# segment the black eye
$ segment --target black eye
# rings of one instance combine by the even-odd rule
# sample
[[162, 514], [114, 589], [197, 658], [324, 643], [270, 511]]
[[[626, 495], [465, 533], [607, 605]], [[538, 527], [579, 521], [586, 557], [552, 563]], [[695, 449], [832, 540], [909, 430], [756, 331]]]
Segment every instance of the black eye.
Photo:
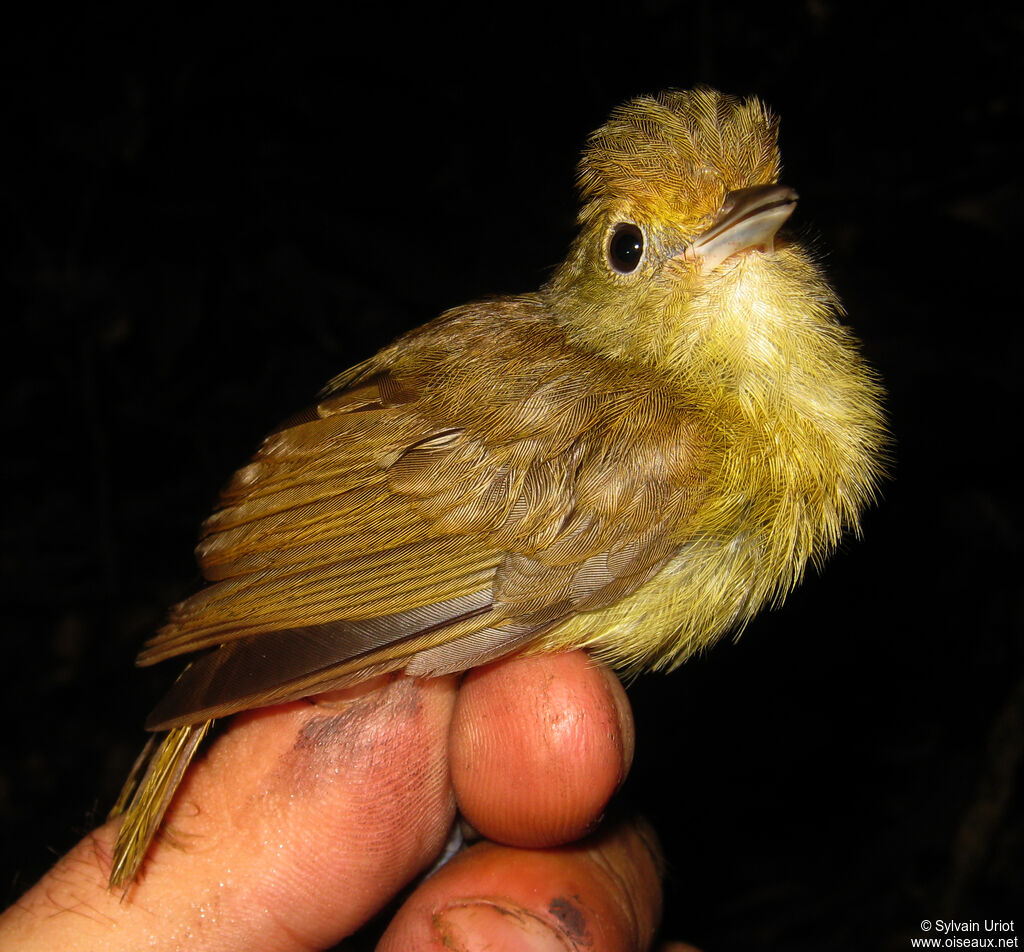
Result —
[[628, 274], [634, 271], [642, 259], [644, 248], [644, 241], [642, 231], [633, 223], [619, 223], [613, 230], [610, 237], [608, 247], [608, 260], [614, 270], [622, 274]]

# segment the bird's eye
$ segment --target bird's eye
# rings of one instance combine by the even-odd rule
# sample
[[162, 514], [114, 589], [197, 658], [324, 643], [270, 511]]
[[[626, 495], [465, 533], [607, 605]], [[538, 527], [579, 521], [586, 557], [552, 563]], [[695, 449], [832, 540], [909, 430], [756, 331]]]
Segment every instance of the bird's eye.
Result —
[[638, 266], [643, 256], [644, 246], [644, 237], [639, 227], [631, 223], [625, 222], [616, 225], [611, 234], [608, 245], [608, 259], [611, 266], [615, 271], [621, 274], [628, 274], [633, 272]]

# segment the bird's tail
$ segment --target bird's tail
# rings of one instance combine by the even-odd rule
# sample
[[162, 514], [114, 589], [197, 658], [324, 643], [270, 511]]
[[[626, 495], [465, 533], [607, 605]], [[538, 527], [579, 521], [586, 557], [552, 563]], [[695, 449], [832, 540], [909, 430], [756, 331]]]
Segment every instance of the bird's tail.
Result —
[[112, 867], [109, 879], [110, 889], [126, 888], [135, 877], [189, 764], [213, 722], [209, 720], [197, 724], [174, 728], [162, 736], [152, 736], [136, 762], [108, 818], [125, 815], [114, 846]]

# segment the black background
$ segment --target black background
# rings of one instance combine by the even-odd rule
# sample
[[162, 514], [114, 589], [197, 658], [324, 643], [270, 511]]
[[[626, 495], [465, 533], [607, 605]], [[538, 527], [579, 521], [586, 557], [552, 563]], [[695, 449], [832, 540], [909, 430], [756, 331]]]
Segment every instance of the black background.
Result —
[[0, 768], [0, 869], [8, 902], [105, 814], [142, 740], [141, 721], [175, 671], [132, 668], [133, 655], [170, 604], [198, 584], [190, 547], [219, 487], [274, 423], [309, 401], [324, 381], [408, 328], [474, 296], [534, 289], [564, 253], [574, 229], [573, 171], [583, 139], [621, 99], [697, 81], [765, 98], [783, 118], [784, 177], [803, 197], [793, 224], [820, 247], [868, 354], [887, 381], [897, 449], [893, 475], [860, 540], [848, 540], [826, 570], [743, 635], [669, 676], [647, 676], [632, 687], [639, 751], [622, 806], [642, 810], [660, 830], [669, 859], [665, 934], [716, 949], [907, 949], [923, 918], [1019, 918], [1024, 881], [1020, 780], [1024, 733], [1016, 452], [1019, 439], [1021, 78], [1017, 70], [1024, 18], [1010, 6], [965, 5], [951, 18], [924, 8], [827, 2], [737, 6], [666, 1], [543, 10], [378, 7], [255, 14], [212, 3], [200, 14], [136, 12], [126, 18], [79, 12], [8, 24], [1, 42], [3, 80], [0, 197], [2, 247], [3, 753]]

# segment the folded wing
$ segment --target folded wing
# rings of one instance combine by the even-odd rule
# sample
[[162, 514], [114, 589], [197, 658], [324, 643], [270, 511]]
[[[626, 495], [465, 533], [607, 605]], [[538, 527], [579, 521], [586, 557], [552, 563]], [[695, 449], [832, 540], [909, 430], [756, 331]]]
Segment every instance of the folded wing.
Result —
[[600, 610], [644, 584], [679, 549], [689, 518], [702, 499], [699, 440], [687, 418], [662, 393], [535, 367], [520, 381], [502, 382], [508, 396], [491, 417], [458, 412], [459, 400], [430, 401], [422, 380], [384, 368], [333, 393], [268, 437], [253, 461], [235, 475], [205, 528], [197, 556], [210, 585], [175, 608], [166, 626], [147, 644], [138, 661], [143, 665], [204, 649], [149, 718], [148, 728], [160, 730], [324, 691], [392, 670], [422, 676], [463, 670], [520, 648], [576, 612]]

